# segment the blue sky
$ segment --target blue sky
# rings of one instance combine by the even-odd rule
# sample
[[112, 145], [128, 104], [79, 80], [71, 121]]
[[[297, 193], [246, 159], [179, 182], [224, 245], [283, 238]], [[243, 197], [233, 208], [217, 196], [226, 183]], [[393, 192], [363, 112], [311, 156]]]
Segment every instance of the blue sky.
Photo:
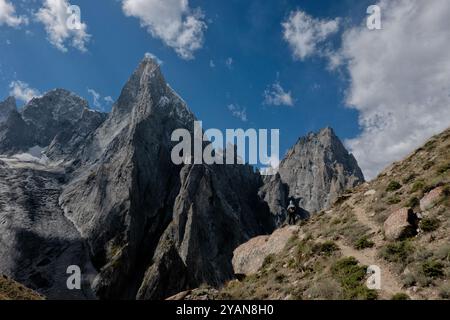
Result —
[[[70, 38], [63, 39], [66, 53], [51, 42], [42, 19], [35, 17], [46, 1], [36, 0], [23, 1], [0, 0], [0, 9], [2, 2], [13, 4], [15, 11], [11, 15], [27, 20], [23, 23], [3, 22], [0, 14], [0, 99], [6, 98], [12, 90], [11, 83], [19, 81], [42, 93], [57, 87], [65, 88], [85, 97], [94, 108], [93, 95], [87, 90], [91, 89], [101, 95], [99, 99], [102, 108], [107, 110], [111, 107], [104, 97], [117, 98], [123, 85], [147, 51], [163, 60], [162, 69], [168, 83], [176, 90], [207, 128], [280, 128], [282, 153], [292, 146], [300, 136], [327, 126], [333, 127], [336, 132], [359, 157], [365, 172], [372, 176], [384, 166], [386, 161], [395, 160], [408, 152], [417, 144], [439, 129], [445, 128], [450, 122], [438, 125], [433, 132], [425, 131], [404, 149], [392, 151], [393, 155], [374, 163], [363, 157], [370, 148], [370, 141], [357, 142], [380, 125], [369, 127], [366, 123], [383, 114], [383, 110], [369, 113], [370, 105], [348, 103], [358, 101], [358, 70], [353, 69], [356, 65], [341, 63], [335, 68], [330, 68], [331, 57], [351, 58], [360, 63], [366, 60], [353, 50], [357, 43], [363, 43], [369, 35], [365, 29], [366, 8], [374, 1], [248, 0], [207, 1], [201, 0], [190, 0], [179, 18], [183, 21], [191, 17], [200, 22], [201, 39], [197, 47], [187, 53], [190, 57], [183, 56], [164, 34], [164, 28], [153, 32], [141, 24], [158, 18], [138, 11], [144, 0], [70, 0], [81, 8], [81, 20], [91, 38], [85, 44], [86, 52], [70, 45]], [[313, 39], [317, 45], [311, 53], [303, 57], [295, 54], [294, 45], [285, 38], [285, 23], [298, 11], [312, 19], [312, 26], [337, 20], [339, 27], [322, 39]], [[273, 94], [277, 84], [288, 99], [278, 104], [273, 100], [268, 103], [263, 93]], [[392, 41], [385, 27], [377, 37], [386, 42]], [[401, 24], [395, 16], [388, 16], [392, 25]], [[352, 41], [344, 37], [351, 30], [355, 31]], [[128, 1], [131, 8], [127, 15], [123, 4]], [[380, 150], [387, 147], [385, 139], [379, 142]], [[166, 0], [178, 7], [181, 0]], [[151, 5], [163, 0], [147, 0]], [[398, 7], [404, 4], [400, 0], [394, 0]], [[373, 108], [385, 103], [376, 101]], [[444, 2], [438, 0], [430, 0], [439, 4]], [[391, 11], [398, 9], [392, 4]], [[170, 14], [177, 15], [177, 9]], [[161, 12], [161, 20], [165, 13]]]

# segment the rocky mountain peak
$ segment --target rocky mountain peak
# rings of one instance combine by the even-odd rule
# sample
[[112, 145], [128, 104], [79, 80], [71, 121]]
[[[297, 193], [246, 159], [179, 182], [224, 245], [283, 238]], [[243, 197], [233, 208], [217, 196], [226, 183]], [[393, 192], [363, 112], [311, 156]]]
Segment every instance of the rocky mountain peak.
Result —
[[[270, 182], [273, 186], [274, 190], [280, 190], [280, 184], [286, 184], [288, 191], [288, 197], [296, 200], [299, 206], [311, 213], [327, 208], [347, 189], [364, 182], [364, 177], [353, 155], [349, 154], [340, 140], [336, 135], [331, 127], [327, 127], [315, 133], [313, 132], [299, 139], [297, 143], [289, 150], [285, 158], [281, 163], [279, 168], [280, 180]], [[286, 199], [282, 200], [281, 199], [276, 201], [280, 203], [285, 203]], [[277, 207], [275, 214], [279, 214], [280, 207]]]
[[69, 91], [62, 89], [55, 89], [48, 92], [41, 97], [34, 98], [25, 106], [21, 112], [24, 119], [27, 123], [31, 123], [39, 127], [49, 124], [49, 122], [55, 121], [60, 122], [67, 121], [72, 124], [81, 118], [84, 109], [88, 108], [88, 104], [87, 101]]
[[128, 80], [123, 89], [117, 103], [113, 108], [113, 114], [122, 114], [131, 112], [130, 107], [132, 106], [140, 100], [150, 101], [155, 102], [167, 92], [167, 84], [161, 72], [159, 63], [153, 58], [146, 56], [141, 62]]

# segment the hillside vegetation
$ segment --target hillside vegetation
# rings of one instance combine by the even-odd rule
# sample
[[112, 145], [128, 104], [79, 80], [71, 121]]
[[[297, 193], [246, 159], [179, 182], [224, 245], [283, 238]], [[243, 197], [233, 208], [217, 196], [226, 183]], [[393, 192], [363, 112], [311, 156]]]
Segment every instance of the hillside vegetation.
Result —
[[[310, 220], [301, 222], [299, 234], [291, 237], [281, 252], [267, 256], [258, 272], [228, 283], [213, 297], [224, 299], [450, 299], [450, 134], [450, 129], [430, 139], [427, 143], [404, 160], [393, 164], [372, 181], [359, 186], [338, 199], [331, 209], [314, 215]], [[393, 226], [389, 221], [385, 226], [385, 220], [403, 208], [417, 217], [416, 223], [406, 227], [395, 238], [387, 237], [387, 229]], [[381, 267], [381, 290], [369, 290], [365, 284], [367, 278], [366, 269], [369, 264]]]
[[5, 276], [0, 275], [0, 300], [42, 300], [45, 298], [32, 290], [20, 284], [15, 281], [10, 279]]

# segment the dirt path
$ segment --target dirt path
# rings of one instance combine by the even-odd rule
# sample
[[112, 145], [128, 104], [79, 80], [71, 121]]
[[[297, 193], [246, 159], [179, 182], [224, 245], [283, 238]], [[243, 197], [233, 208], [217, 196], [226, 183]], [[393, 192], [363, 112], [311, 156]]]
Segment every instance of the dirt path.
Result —
[[[361, 263], [368, 266], [373, 265], [380, 267], [381, 271], [381, 289], [379, 293], [381, 299], [391, 299], [392, 296], [397, 293], [405, 292], [402, 288], [402, 284], [398, 281], [399, 276], [392, 272], [388, 263], [377, 257], [377, 250], [384, 242], [382, 233], [378, 224], [369, 217], [366, 210], [354, 202], [351, 204], [352, 210], [359, 222], [368, 227], [373, 235], [371, 239], [375, 243], [375, 247], [362, 250], [357, 250], [345, 244], [341, 241], [337, 242], [344, 256], [352, 256], [358, 260]], [[417, 298], [409, 292], [408, 293], [412, 299]]]
[[351, 247], [346, 245], [339, 240], [337, 243], [341, 251], [344, 256], [351, 256], [355, 258], [362, 264], [367, 266], [374, 265], [380, 267], [381, 271], [381, 289], [379, 292], [381, 299], [391, 299], [392, 296], [397, 293], [403, 292], [402, 285], [398, 282], [397, 277], [390, 271], [390, 267], [376, 257], [377, 253], [375, 248], [368, 249], [362, 250], [357, 250]]

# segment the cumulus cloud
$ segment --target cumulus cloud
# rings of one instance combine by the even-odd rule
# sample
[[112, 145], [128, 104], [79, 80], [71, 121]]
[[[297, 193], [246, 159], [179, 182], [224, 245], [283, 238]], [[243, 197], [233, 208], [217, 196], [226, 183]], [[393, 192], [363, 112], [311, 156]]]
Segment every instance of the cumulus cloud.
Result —
[[92, 96], [93, 102], [93, 106], [97, 109], [101, 109], [102, 107], [101, 102], [101, 98], [100, 94], [93, 89], [88, 88], [88, 93]]
[[263, 95], [264, 99], [263, 104], [273, 106], [293, 106], [294, 104], [294, 100], [290, 91], [286, 92], [282, 87], [279, 82], [275, 82], [275, 83], [267, 87], [267, 89], [265, 90]]
[[36, 89], [31, 88], [27, 83], [20, 81], [14, 81], [9, 84], [10, 90], [10, 95], [14, 97], [18, 100], [28, 103], [32, 98], [39, 97], [40, 95], [39, 91]]
[[105, 98], [104, 96], [104, 101], [108, 104], [112, 104], [114, 103], [114, 99], [110, 96], [106, 96]]
[[24, 16], [18, 16], [15, 9], [14, 5], [10, 2], [6, 0], [0, 0], [0, 26], [5, 25], [12, 27], [17, 27], [23, 24], [27, 24], [28, 23], [28, 19]]
[[87, 89], [88, 93], [92, 96], [93, 105], [94, 109], [101, 111], [105, 111], [108, 107], [114, 103], [114, 99], [110, 96], [102, 97], [102, 95], [94, 89], [90, 88]]
[[226, 64], [227, 68], [231, 69], [233, 65], [234, 61], [232, 57], [228, 57], [225, 61], [225, 66]]
[[190, 9], [188, 0], [122, 0], [122, 8], [125, 15], [131, 17], [135, 17], [139, 19], [142, 27], [145, 27], [152, 36], [160, 39], [168, 46], [174, 49], [181, 58], [188, 60], [194, 58], [194, 52], [202, 47], [206, 25], [203, 13], [198, 9]]
[[243, 108], [236, 104], [229, 104], [227, 107], [233, 116], [239, 119], [244, 122], [247, 122], [247, 115], [246, 108]]
[[67, 0], [45, 0], [42, 8], [40, 8], [36, 14], [36, 19], [44, 25], [50, 43], [63, 52], [67, 52], [67, 42], [73, 47], [83, 52], [87, 52], [86, 45], [92, 36], [87, 33], [87, 24], [80, 22], [75, 28], [70, 26], [68, 22], [71, 15], [69, 10], [70, 4]]
[[294, 59], [304, 60], [308, 57], [318, 53], [319, 50], [321, 50], [319, 46], [330, 36], [338, 31], [340, 19], [338, 18], [332, 20], [318, 19], [312, 17], [303, 11], [298, 10], [290, 13], [288, 19], [282, 23], [284, 40], [287, 41], [293, 52]]
[[387, 165], [402, 158], [425, 142], [429, 137], [446, 129], [450, 124], [450, 7], [447, 0], [382, 0], [379, 4], [382, 10], [383, 30], [369, 30], [363, 26], [350, 29], [344, 33], [341, 53], [350, 78], [350, 84], [346, 103], [359, 111], [359, 123], [363, 131], [358, 137], [349, 140], [345, 143], [354, 154], [367, 177], [372, 179]]

